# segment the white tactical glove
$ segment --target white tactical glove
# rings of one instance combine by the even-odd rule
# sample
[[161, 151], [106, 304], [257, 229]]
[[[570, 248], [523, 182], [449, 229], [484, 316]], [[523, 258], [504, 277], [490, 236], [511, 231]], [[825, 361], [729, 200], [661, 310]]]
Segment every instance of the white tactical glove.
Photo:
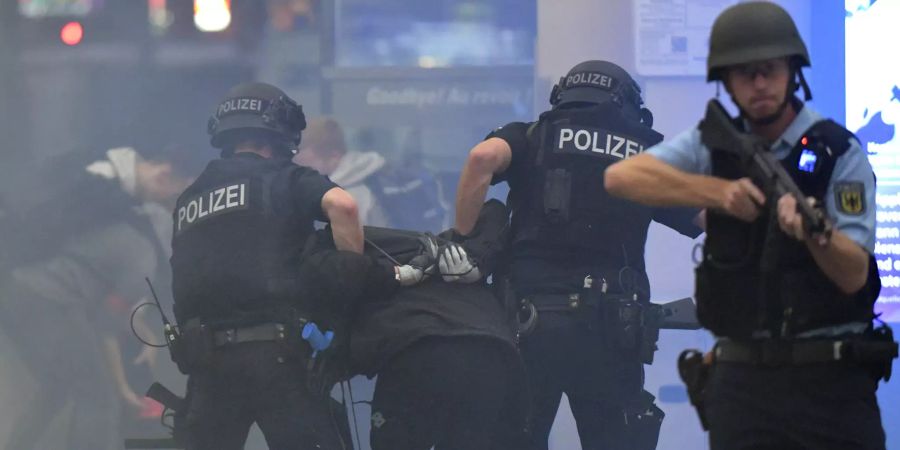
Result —
[[445, 247], [440, 256], [439, 263], [439, 269], [444, 281], [449, 282], [472, 283], [479, 281], [482, 277], [478, 268], [468, 257], [463, 247], [457, 244], [453, 243]]
[[395, 266], [395, 270], [396, 278], [400, 285], [405, 287], [414, 285], [424, 280], [426, 275], [421, 268], [412, 266], [407, 264], [408, 265]]
[[419, 283], [427, 279], [429, 275], [435, 273], [439, 247], [432, 236], [428, 236], [420, 239], [423, 246], [422, 253], [411, 259], [408, 264], [395, 267], [396, 279], [403, 286], [411, 286]]

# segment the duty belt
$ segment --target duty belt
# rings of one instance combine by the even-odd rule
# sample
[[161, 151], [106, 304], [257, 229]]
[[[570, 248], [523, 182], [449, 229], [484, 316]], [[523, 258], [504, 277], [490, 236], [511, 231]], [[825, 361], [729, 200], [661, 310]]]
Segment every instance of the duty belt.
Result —
[[273, 341], [279, 341], [285, 339], [286, 335], [286, 326], [281, 323], [265, 323], [246, 327], [239, 327], [216, 330], [213, 334], [213, 341], [215, 346], [219, 347], [231, 344], [250, 342]]
[[719, 339], [714, 350], [714, 357], [717, 362], [728, 362], [770, 366], [785, 366], [840, 362], [873, 363], [883, 362], [897, 357], [897, 344], [893, 342], [885, 342], [860, 339], [836, 340], [783, 340], [735, 341], [728, 339]]
[[530, 295], [525, 298], [526, 302], [532, 304], [538, 311], [573, 311], [578, 309], [583, 305], [588, 305], [592, 306], [597, 302], [588, 302], [580, 293], [572, 293], [570, 294], [536, 294]]

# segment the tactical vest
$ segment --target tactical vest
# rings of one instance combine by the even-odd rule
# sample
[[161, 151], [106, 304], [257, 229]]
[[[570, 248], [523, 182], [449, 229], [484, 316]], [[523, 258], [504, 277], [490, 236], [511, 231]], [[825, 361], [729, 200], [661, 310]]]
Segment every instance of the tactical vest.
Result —
[[[769, 198], [757, 221], [749, 223], [715, 210], [707, 210], [707, 236], [704, 248], [703, 260], [696, 270], [696, 294], [699, 321], [716, 335], [745, 339], [764, 330], [774, 337], [788, 337], [807, 330], [856, 321], [866, 321], [872, 318], [872, 306], [880, 288], [877, 273], [858, 294], [846, 295], [821, 271], [804, 244], [782, 232], [777, 222], [776, 199]], [[781, 162], [803, 193], [824, 203], [836, 160], [847, 151], [852, 133], [829, 119], [815, 123]], [[744, 177], [747, 172], [737, 156], [727, 152], [711, 150], [712, 172], [714, 176], [733, 180]], [[875, 260], [870, 258], [870, 272], [875, 269]]]
[[300, 301], [301, 287], [296, 273], [305, 241], [313, 229], [312, 217], [302, 217], [295, 205], [275, 203], [292, 201], [291, 196], [273, 197], [272, 185], [286, 186], [287, 182], [281, 177], [291, 177], [294, 171], [302, 170], [287, 160], [268, 160], [238, 156], [212, 162], [193, 184], [180, 197], [175, 208], [172, 265], [176, 317], [181, 324], [194, 317], [210, 322], [244, 325], [268, 321], [287, 320], [284, 316], [293, 310], [290, 305]]
[[628, 265], [643, 272], [644, 248], [648, 227], [652, 217], [650, 208], [612, 196], [604, 189], [604, 171], [610, 165], [641, 152], [662, 140], [663, 136], [637, 121], [624, 118], [615, 104], [609, 103], [588, 108], [551, 110], [544, 113], [528, 132], [529, 159], [522, 187], [512, 184], [508, 204], [512, 210], [511, 231], [514, 246], [529, 243], [546, 248], [571, 249], [573, 253], [590, 259], [590, 265], [617, 270]]

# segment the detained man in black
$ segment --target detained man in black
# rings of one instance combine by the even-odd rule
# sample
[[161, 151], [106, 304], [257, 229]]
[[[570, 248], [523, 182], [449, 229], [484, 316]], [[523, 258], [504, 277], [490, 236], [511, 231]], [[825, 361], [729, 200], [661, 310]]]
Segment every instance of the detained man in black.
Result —
[[430, 277], [417, 285], [389, 292], [376, 286], [357, 290], [349, 289], [346, 282], [329, 286], [319, 283], [319, 295], [338, 296], [359, 295], [360, 299], [352, 314], [349, 359], [351, 374], [378, 375], [373, 402], [371, 441], [373, 450], [454, 450], [520, 448], [528, 404], [523, 367], [515, 345], [515, 328], [505, 305], [495, 297], [484, 279], [498, 262], [507, 227], [508, 209], [498, 201], [485, 203], [474, 231], [464, 240], [451, 241], [449, 232], [436, 238], [415, 232], [369, 227], [365, 227], [366, 245], [363, 256], [334, 251], [326, 232], [319, 233], [316, 253], [303, 268], [304, 275], [328, 281], [327, 273], [361, 273], [374, 282], [365, 267], [375, 261], [382, 265], [405, 266], [415, 257], [429, 252], [439, 262]]

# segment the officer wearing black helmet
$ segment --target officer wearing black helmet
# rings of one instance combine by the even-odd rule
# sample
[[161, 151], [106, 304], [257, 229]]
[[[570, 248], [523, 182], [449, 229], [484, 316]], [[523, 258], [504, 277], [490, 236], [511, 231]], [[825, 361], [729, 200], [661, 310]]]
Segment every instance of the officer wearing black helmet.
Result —
[[[715, 133], [710, 112], [700, 125], [606, 171], [606, 188], [615, 195], [649, 204], [682, 205], [707, 208], [707, 236], [702, 263], [698, 266], [696, 288], [699, 320], [720, 339], [704, 366], [684, 364], [686, 379], [708, 424], [712, 449], [742, 449], [831, 448], [884, 449], [885, 443], [875, 392], [879, 378], [886, 377], [897, 348], [887, 327], [873, 328], [873, 305], [881, 287], [873, 254], [875, 239], [875, 178], [865, 153], [851, 132], [832, 121], [824, 119], [793, 95], [801, 87], [808, 101], [811, 96], [801, 69], [811, 64], [807, 50], [788, 12], [771, 2], [746, 2], [728, 8], [719, 15], [712, 28], [707, 81], [721, 81], [741, 113], [730, 125], [760, 141], [759, 151], [772, 153], [806, 198], [774, 194], [767, 179], [752, 178], [749, 164], [733, 155], [739, 145], [724, 145], [712, 139]], [[796, 205], [806, 201], [815, 202], [827, 219], [823, 232], [810, 232]], [[683, 360], [701, 359], [685, 353]]]
[[522, 306], [521, 348], [533, 401], [532, 448], [546, 450], [550, 431], [563, 393], [567, 394], [584, 449], [654, 449], [663, 415], [644, 390], [642, 361], [656, 342], [642, 337], [639, 314], [649, 300], [649, 285], [644, 263], [644, 247], [649, 224], [653, 219], [692, 237], [701, 232], [692, 222], [696, 211], [653, 209], [609, 196], [603, 187], [602, 171], [612, 163], [638, 154], [663, 139], [652, 127], [652, 115], [642, 105], [639, 87], [624, 69], [608, 61], [586, 61], [575, 66], [554, 88], [550, 100], [552, 107], [532, 123], [511, 123], [496, 130], [471, 150], [461, 176], [457, 193], [455, 229], [461, 242], [471, 232], [489, 186], [506, 180], [510, 188], [508, 205], [512, 211], [510, 262], [507, 271], [517, 308]]
[[[303, 316], [304, 289], [297, 273], [305, 241], [312, 233], [314, 220], [329, 221], [337, 250], [361, 253], [364, 242], [355, 201], [343, 190], [313, 170], [294, 165], [291, 160], [306, 123], [301, 107], [276, 87], [261, 83], [244, 83], [231, 89], [210, 118], [208, 126], [212, 145], [222, 150], [222, 158], [213, 161], [180, 197], [175, 208], [172, 264], [175, 313], [180, 328], [172, 358], [189, 377], [186, 409], [180, 423], [190, 449], [242, 449], [250, 426], [256, 421], [272, 449], [336, 449], [350, 444], [339, 439], [327, 395], [316, 395], [306, 388], [313, 384], [306, 370], [314, 348], [301, 340], [300, 326], [316, 318]], [[399, 268], [370, 265], [369, 269], [387, 289], [421, 280], [423, 273], [409, 266]]]

